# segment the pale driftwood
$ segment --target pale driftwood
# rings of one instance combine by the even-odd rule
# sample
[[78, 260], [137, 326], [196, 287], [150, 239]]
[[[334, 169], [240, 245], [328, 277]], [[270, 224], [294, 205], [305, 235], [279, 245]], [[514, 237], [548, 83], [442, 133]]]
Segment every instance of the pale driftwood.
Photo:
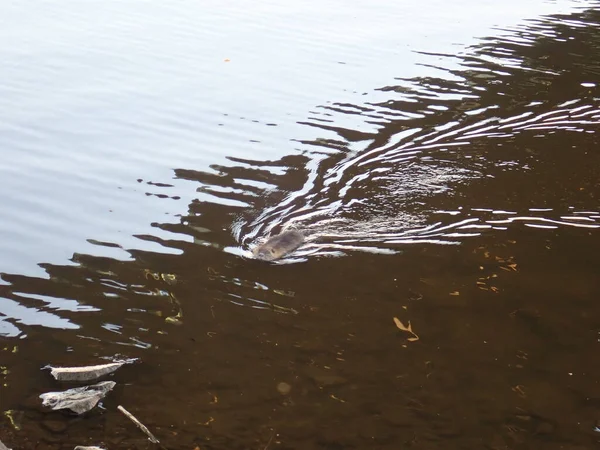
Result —
[[79, 367], [57, 367], [47, 366], [45, 367], [51, 369], [51, 374], [57, 381], [87, 381], [94, 380], [102, 376], [113, 372], [120, 368], [122, 365], [134, 362], [137, 359], [133, 358], [100, 365], [85, 366]]
[[43, 405], [51, 407], [52, 410], [69, 409], [78, 414], [81, 414], [94, 408], [100, 399], [105, 397], [108, 392], [117, 384], [112, 381], [105, 381], [93, 385], [71, 389], [60, 392], [50, 392], [39, 395], [42, 400]]
[[140, 430], [146, 434], [150, 442], [157, 444], [160, 444], [160, 442], [148, 429], [145, 425], [144, 425], [136, 418], [123, 407], [120, 404], [117, 408], [135, 424]]

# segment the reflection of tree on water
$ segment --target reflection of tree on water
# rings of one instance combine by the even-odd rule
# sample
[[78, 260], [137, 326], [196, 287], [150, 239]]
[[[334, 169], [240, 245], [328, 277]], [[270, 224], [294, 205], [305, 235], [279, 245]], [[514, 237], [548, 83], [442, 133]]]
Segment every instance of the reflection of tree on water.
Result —
[[[252, 242], [292, 221], [314, 232], [317, 255], [357, 248], [394, 250], [410, 242], [459, 242], [462, 237], [510, 225], [510, 217], [529, 224], [543, 218], [549, 226], [597, 225], [600, 217], [593, 211], [584, 215], [600, 165], [597, 154], [582, 155], [582, 147], [596, 145], [595, 131], [600, 120], [598, 97], [593, 97], [600, 68], [599, 12], [591, 11], [584, 14], [535, 20], [498, 38], [487, 38], [463, 55], [430, 55], [457, 64], [452, 70], [437, 68], [444, 76], [397, 80], [397, 84], [379, 88], [355, 105], [332, 103], [319, 107], [303, 123], [319, 132], [319, 138], [297, 140], [298, 153], [273, 161], [231, 158], [231, 165], [212, 166], [210, 171], [175, 169], [175, 177], [198, 182], [198, 197], [179, 224], [154, 224], [157, 228], [190, 240], [165, 240], [152, 235], [139, 237], [179, 251], [179, 256], [128, 249], [132, 260], [124, 261], [89, 255], [77, 255], [71, 265], [44, 265], [48, 279], [5, 274], [0, 296], [18, 307], [31, 309], [31, 317], [43, 311], [59, 319], [58, 329], [85, 324], [81, 333], [93, 339], [106, 339], [119, 345], [150, 346], [146, 329], [164, 329], [166, 317], [176, 317], [180, 312], [173, 298], [182, 303], [184, 323], [187, 301], [201, 302], [224, 301], [284, 312], [298, 311], [284, 284], [266, 284], [252, 262], [237, 257]], [[478, 190], [475, 186], [522, 182], [528, 172], [533, 179], [544, 171], [551, 174], [523, 186], [531, 202], [528, 211], [511, 210], [513, 193], [505, 188]], [[555, 157], [562, 163], [578, 157], [590, 162], [579, 176], [570, 180], [561, 177], [561, 189], [550, 186], [568, 166], [552, 167]], [[2, 323], [12, 323], [4, 334], [13, 335], [28, 329], [26, 311], [17, 311]], [[565, 146], [562, 154], [546, 149], [548, 136]], [[566, 205], [574, 209], [531, 211], [545, 205]], [[161, 275], [173, 275], [178, 283], [168, 284]], [[243, 264], [249, 276], [241, 279], [238, 268]], [[101, 309], [103, 324], [97, 325], [97, 309]]]

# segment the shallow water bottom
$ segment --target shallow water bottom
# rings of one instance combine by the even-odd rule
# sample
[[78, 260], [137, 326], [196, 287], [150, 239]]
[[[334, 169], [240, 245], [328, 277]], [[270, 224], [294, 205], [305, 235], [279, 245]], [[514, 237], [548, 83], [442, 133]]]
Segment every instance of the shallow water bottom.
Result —
[[[19, 344], [19, 352], [33, 356], [28, 365], [10, 365], [11, 405], [22, 412], [20, 432], [3, 427], [5, 443], [16, 448], [63, 448], [102, 442], [109, 448], [152, 448], [143, 434], [115, 409], [121, 403], [150, 428], [166, 448], [232, 449], [255, 448], [307, 449], [344, 448], [591, 448], [596, 442], [597, 399], [590, 395], [597, 391], [596, 357], [600, 314], [597, 300], [600, 289], [595, 272], [600, 244], [584, 231], [550, 231], [553, 237], [522, 227], [499, 237], [475, 240], [459, 246], [410, 248], [395, 256], [354, 255], [347, 258], [318, 260], [298, 266], [258, 266], [257, 279], [279, 280], [280, 286], [295, 292], [293, 302], [298, 314], [283, 314], [245, 308], [196, 296], [191, 283], [178, 294], [185, 311], [183, 325], [168, 327], [154, 337], [155, 348], [141, 352], [142, 363], [121, 369], [111, 378], [119, 383], [100, 409], [79, 418], [40, 409], [37, 393], [57, 386], [43, 372], [35, 379], [20, 377], [42, 360], [68, 359], [61, 353], [34, 355], [35, 340], [31, 338]], [[73, 336], [57, 332], [57, 349]], [[394, 316], [408, 330], [403, 332], [394, 322]], [[365, 282], [342, 283], [347, 277]]]

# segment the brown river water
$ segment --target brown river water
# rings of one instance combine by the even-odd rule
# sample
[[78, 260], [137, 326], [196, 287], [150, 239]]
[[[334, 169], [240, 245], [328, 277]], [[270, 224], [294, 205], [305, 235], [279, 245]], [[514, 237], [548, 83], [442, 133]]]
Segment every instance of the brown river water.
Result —
[[[600, 445], [600, 7], [598, 1], [505, 1], [346, 2], [330, 0], [297, 3], [127, 0], [97, 2], [4, 2], [0, 7], [0, 405], [0, 440], [11, 449], [59, 449], [91, 444], [110, 449], [595, 449]], [[105, 378], [118, 383], [97, 408], [81, 416], [42, 407], [39, 394], [78, 386], [53, 380], [43, 367], [101, 364], [114, 357], [139, 358]], [[303, 231], [307, 241], [295, 253], [275, 262], [256, 261], [250, 252], [260, 241], [289, 227]], [[157, 446], [116, 409], [124, 405], [162, 441]]]

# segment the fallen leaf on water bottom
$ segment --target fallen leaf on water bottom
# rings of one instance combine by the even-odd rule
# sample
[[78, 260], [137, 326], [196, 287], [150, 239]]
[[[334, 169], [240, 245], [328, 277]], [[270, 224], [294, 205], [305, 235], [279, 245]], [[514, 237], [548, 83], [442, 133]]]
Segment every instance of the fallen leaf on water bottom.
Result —
[[411, 333], [414, 336], [412, 337], [407, 338], [407, 340], [412, 342], [415, 341], [419, 340], [419, 337], [413, 332], [412, 327], [410, 321], [409, 321], [407, 326], [404, 325], [397, 317], [393, 317], [394, 322], [398, 329]]

